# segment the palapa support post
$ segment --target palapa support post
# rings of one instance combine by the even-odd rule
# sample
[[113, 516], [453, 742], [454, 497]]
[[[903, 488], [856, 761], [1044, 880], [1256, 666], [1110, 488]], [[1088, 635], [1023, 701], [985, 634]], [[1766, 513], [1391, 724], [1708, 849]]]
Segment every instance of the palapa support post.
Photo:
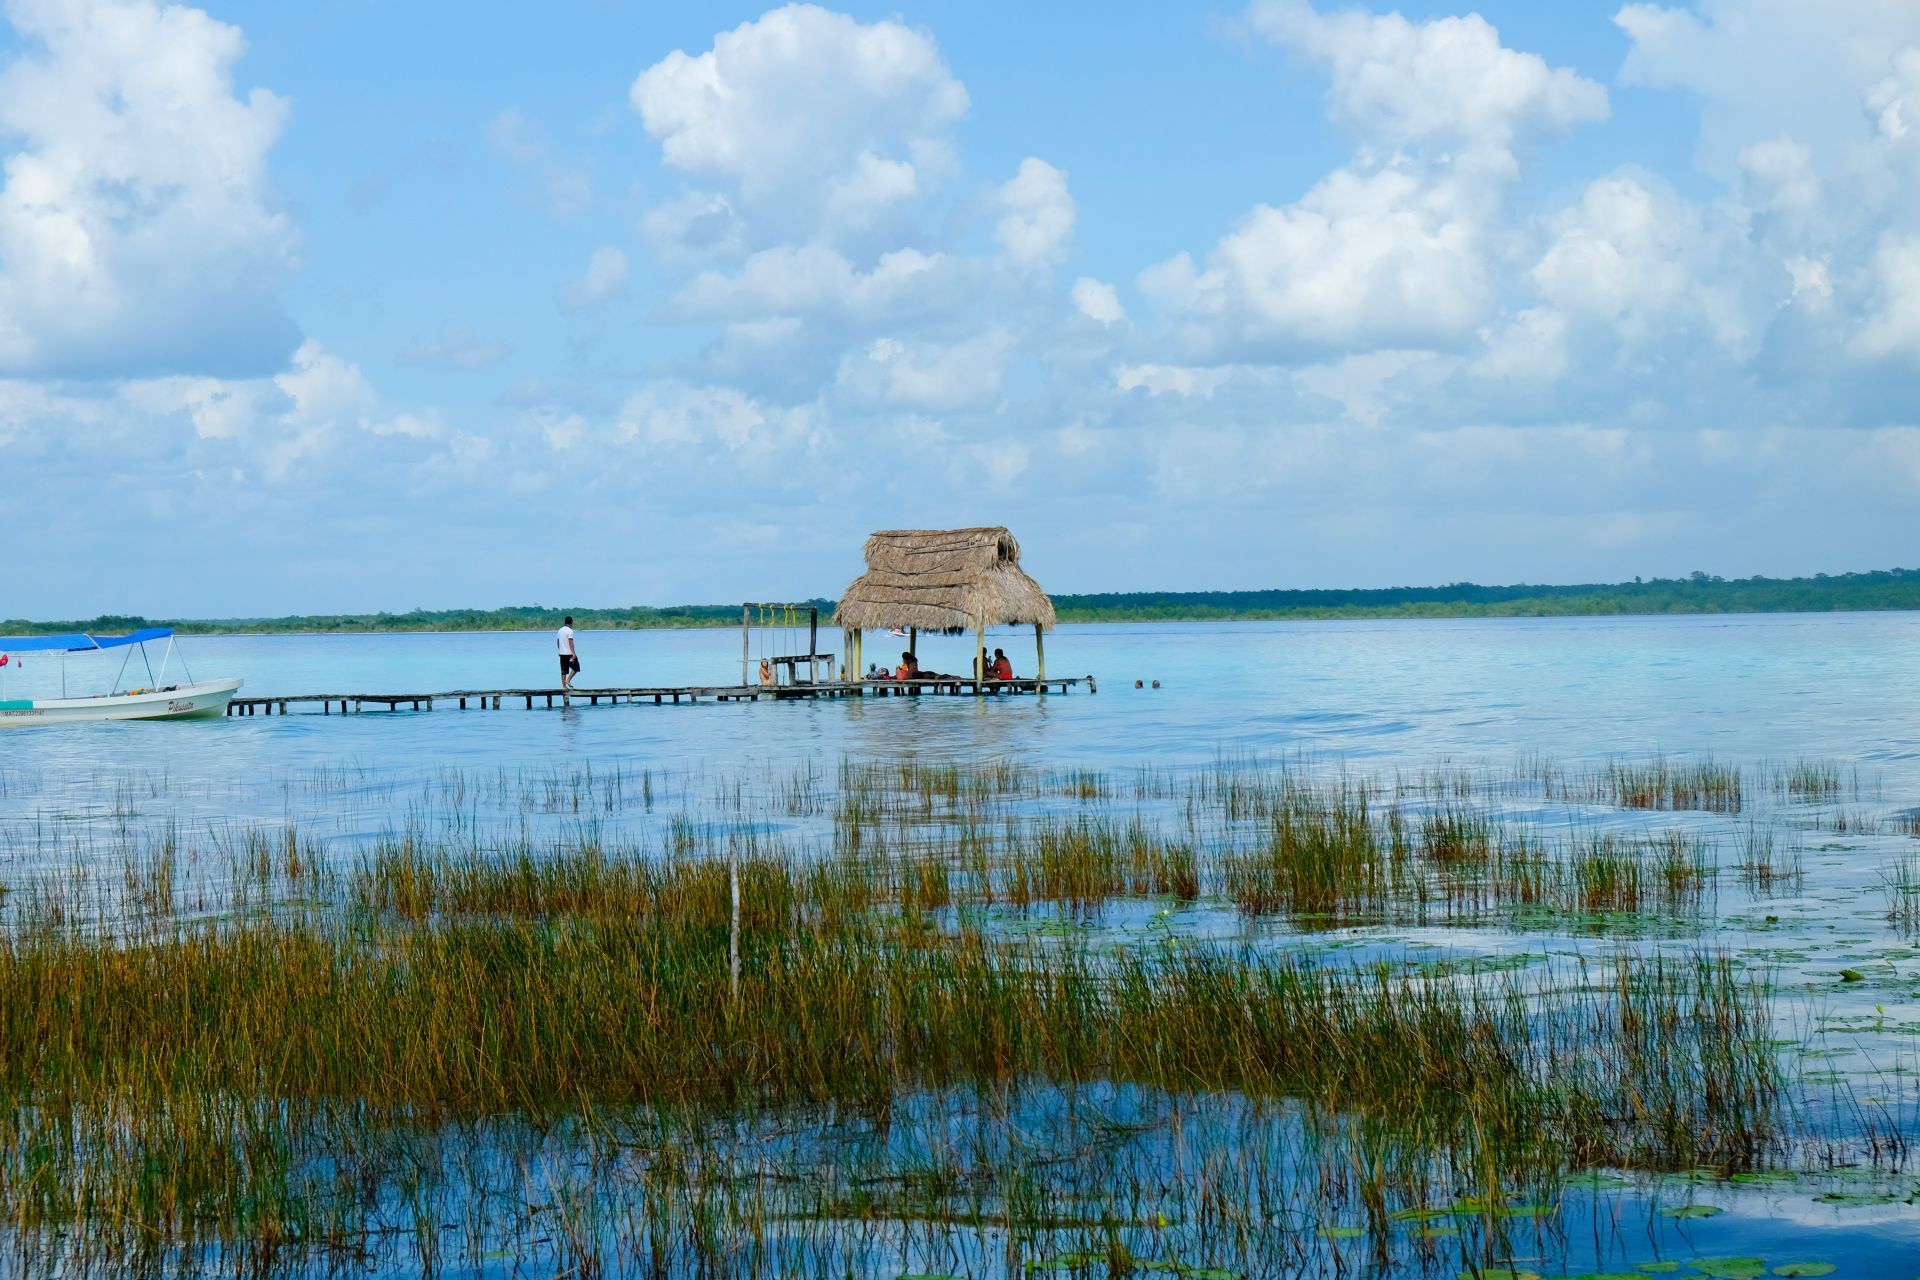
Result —
[[909, 651], [917, 660], [917, 637], [918, 631], [917, 627], [909, 627]]
[[808, 644], [809, 684], [819, 684], [818, 657], [818, 631], [819, 627], [818, 608], [813, 606], [809, 610], [809, 640]]
[[750, 617], [751, 605], [743, 605], [742, 616], [742, 653], [741, 682], [743, 686], [747, 684], [750, 658]]
[[1046, 677], [1044, 649], [1043, 626], [1037, 622], [1034, 627], [1036, 646], [1036, 680], [1044, 682]]
[[986, 670], [985, 665], [985, 648], [984, 644], [985, 622], [981, 618], [976, 629], [976, 660], [974, 668], [974, 675], [976, 682], [976, 693], [983, 693], [985, 689]]

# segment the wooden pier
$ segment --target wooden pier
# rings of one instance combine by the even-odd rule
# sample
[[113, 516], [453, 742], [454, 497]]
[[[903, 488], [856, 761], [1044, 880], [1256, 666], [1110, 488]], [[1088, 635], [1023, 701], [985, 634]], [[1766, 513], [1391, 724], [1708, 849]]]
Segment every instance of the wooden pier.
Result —
[[358, 713], [368, 709], [428, 711], [441, 709], [479, 710], [526, 709], [627, 704], [662, 705], [704, 701], [725, 702], [863, 697], [973, 696], [978, 697], [1063, 694], [1077, 686], [1098, 693], [1094, 676], [1087, 677], [990, 679], [955, 678], [750, 685], [594, 688], [529, 688], [411, 693], [334, 693], [235, 697], [228, 706], [227, 716], [288, 715], [297, 707], [308, 713], [317, 708], [324, 714]]

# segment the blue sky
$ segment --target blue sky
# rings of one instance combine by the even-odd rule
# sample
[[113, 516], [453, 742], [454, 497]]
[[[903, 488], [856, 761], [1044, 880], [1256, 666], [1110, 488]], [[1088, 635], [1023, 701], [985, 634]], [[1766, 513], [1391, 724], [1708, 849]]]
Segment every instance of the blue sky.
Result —
[[1910, 563], [1920, 486], [1920, 9], [1905, 0], [1696, 0], [1691, 4], [1134, 5], [660, 6], [610, 0], [530, 6], [214, 3], [202, 9], [143, 0], [5, 0], [0, 60], [0, 496], [0, 616], [217, 615], [523, 603], [655, 604], [837, 593], [871, 528], [1006, 522], [1054, 590], [1315, 586], [1832, 571]]

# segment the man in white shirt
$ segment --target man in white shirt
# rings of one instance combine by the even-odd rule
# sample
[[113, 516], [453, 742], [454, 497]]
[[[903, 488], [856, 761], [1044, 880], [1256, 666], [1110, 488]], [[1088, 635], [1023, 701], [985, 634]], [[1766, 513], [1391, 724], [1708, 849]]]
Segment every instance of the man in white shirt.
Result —
[[573, 676], [581, 670], [577, 654], [573, 625], [573, 619], [570, 615], [565, 617], [562, 627], [557, 632], [556, 639], [559, 655], [562, 689], [571, 692]]

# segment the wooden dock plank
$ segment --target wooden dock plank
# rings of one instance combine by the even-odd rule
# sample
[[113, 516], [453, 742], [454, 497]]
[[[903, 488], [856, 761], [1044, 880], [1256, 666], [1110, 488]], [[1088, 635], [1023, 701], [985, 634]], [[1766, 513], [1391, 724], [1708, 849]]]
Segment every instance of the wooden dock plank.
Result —
[[1064, 693], [1081, 686], [1098, 693], [1093, 675], [1079, 677], [1019, 678], [1005, 681], [952, 678], [933, 680], [824, 682], [816, 684], [601, 687], [566, 690], [555, 688], [464, 689], [438, 692], [282, 694], [234, 697], [227, 708], [227, 715], [288, 715], [292, 706], [318, 706], [322, 713], [331, 716], [337, 703], [341, 715], [363, 712], [368, 705], [394, 712], [405, 706], [415, 711], [434, 711], [436, 702], [465, 708], [476, 700], [480, 709], [500, 710], [504, 699], [520, 699], [527, 710], [534, 709], [536, 697], [547, 706], [598, 705], [603, 698], [611, 705], [634, 705], [650, 698], [653, 704], [697, 702], [704, 698], [725, 702], [756, 702], [764, 698], [779, 701], [853, 697], [974, 696]]

